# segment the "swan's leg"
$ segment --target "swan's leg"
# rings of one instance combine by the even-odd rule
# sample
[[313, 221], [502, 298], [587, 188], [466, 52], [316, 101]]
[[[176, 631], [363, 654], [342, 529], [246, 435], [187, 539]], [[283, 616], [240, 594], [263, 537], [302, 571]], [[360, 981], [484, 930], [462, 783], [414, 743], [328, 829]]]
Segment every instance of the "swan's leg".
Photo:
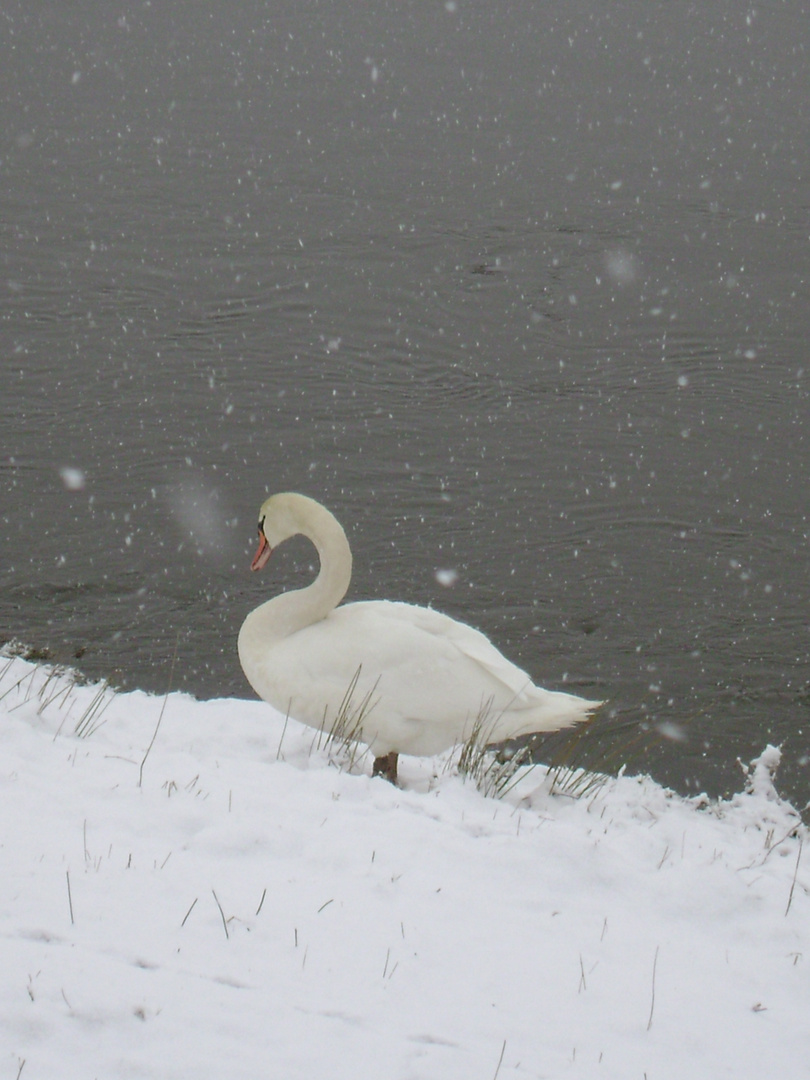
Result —
[[373, 776], [382, 776], [394, 784], [397, 782], [398, 753], [392, 752], [387, 755], [375, 758], [372, 773]]

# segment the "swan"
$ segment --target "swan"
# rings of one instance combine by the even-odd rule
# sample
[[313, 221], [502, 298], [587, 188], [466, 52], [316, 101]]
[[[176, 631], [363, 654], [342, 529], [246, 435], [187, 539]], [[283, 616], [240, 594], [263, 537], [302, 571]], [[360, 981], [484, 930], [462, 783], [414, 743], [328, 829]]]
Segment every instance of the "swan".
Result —
[[274, 548], [299, 533], [313, 542], [320, 560], [320, 571], [309, 586], [279, 594], [248, 613], [238, 635], [238, 654], [245, 676], [258, 696], [282, 712], [316, 729], [329, 730], [349, 699], [362, 728], [359, 737], [374, 754], [373, 772], [396, 783], [398, 755], [432, 756], [466, 739], [482, 716], [486, 717], [486, 743], [493, 743], [529, 733], [554, 731], [582, 721], [602, 703], [534, 686], [530, 677], [501, 654], [482, 632], [430, 608], [386, 600], [355, 602], [340, 606], [351, 580], [352, 556], [343, 528], [325, 507], [301, 493], [277, 493], [265, 500], [258, 514], [259, 544], [250, 568], [257, 572], [265, 566]]

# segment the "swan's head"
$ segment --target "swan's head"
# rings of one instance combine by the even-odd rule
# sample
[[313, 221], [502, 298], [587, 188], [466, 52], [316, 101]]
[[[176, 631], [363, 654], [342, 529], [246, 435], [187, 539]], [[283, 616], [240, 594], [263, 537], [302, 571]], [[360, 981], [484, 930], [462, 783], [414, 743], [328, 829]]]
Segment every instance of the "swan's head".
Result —
[[308, 515], [312, 513], [311, 507], [317, 507], [313, 500], [301, 495], [290, 493], [282, 493], [271, 496], [263, 503], [258, 515], [258, 526], [259, 544], [251, 565], [253, 571], [261, 570], [269, 559], [273, 549], [289, 538], [307, 530]]

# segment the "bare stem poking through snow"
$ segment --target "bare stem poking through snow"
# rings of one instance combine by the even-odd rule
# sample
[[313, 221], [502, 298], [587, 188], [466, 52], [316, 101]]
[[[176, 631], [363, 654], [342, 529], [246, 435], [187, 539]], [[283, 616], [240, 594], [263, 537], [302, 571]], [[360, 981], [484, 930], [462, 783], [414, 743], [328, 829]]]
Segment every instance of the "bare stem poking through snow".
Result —
[[506, 1039], [504, 1039], [501, 1050], [499, 1058], [493, 1078], [493, 1080], [497, 1080], [505, 1054], [506, 1044], [507, 1044]]
[[227, 922], [223, 909], [215, 891], [212, 888], [212, 893], [219, 911], [221, 917], [226, 939], [230, 938]]
[[797, 858], [785, 913], [785, 917], [787, 917], [792, 904], [797, 877], [802, 854], [804, 837], [799, 835], [799, 841]]
[[652, 971], [651, 996], [651, 1000], [650, 1011], [646, 1029], [648, 1031], [651, 1029], [655, 1005], [655, 989], [657, 962], [659, 950], [659, 946], [657, 946], [655, 952]]
[[174, 671], [176, 662], [179, 640], [179, 633], [175, 642], [175, 644], [170, 669], [167, 689], [155, 728], [152, 737], [141, 762], [139, 770], [138, 787], [142, 787], [143, 775], [144, 767], [147, 759], [155, 743], [172, 687]]
[[69, 907], [70, 919], [71, 925], [75, 925], [73, 905], [69, 871], [66, 871], [66, 879]]

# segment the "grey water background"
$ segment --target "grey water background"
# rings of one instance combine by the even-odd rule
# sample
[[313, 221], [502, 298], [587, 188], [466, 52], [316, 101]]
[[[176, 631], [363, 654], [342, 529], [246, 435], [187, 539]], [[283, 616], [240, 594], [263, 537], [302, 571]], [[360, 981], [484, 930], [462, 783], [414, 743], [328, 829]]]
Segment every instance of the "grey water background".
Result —
[[272, 590], [306, 583], [314, 571], [312, 551], [300, 540], [279, 551], [263, 575], [249, 575], [258, 505], [270, 490], [298, 489], [324, 501], [347, 527], [356, 559], [350, 598], [393, 598], [434, 605], [479, 627], [541, 683], [609, 700], [594, 730], [601, 749], [685, 792], [739, 790], [740, 767], [770, 741], [784, 744], [781, 787], [801, 806], [810, 798], [808, 598], [808, 382], [810, 214], [810, 14], [807, 5], [570, 0], [539, 2], [316, 2], [25, 2], [0, 10], [0, 356], [0, 545], [0, 632], [121, 685], [165, 692], [176, 651], [172, 685], [200, 696], [252, 696], [236, 661], [235, 638], [243, 615]]

